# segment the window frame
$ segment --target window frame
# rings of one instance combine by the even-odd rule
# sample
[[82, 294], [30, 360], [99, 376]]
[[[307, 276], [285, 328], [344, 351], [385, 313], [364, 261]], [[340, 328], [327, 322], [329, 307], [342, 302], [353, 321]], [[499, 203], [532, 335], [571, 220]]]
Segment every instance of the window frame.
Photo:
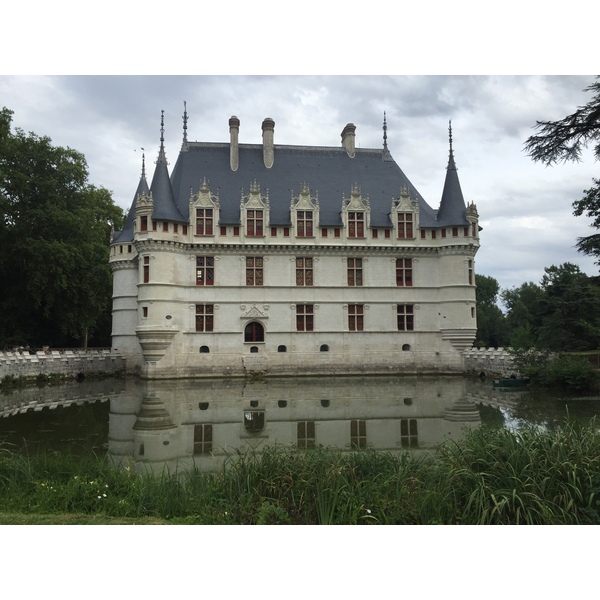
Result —
[[353, 257], [351, 258], [347, 258], [347, 285], [350, 287], [362, 287], [364, 282], [363, 273], [363, 258], [357, 258]]
[[396, 283], [397, 287], [413, 287], [413, 260], [410, 258], [397, 258], [395, 263], [396, 277]]
[[195, 331], [198, 333], [212, 333], [214, 330], [214, 304], [196, 304], [195, 321]]
[[348, 331], [353, 332], [360, 332], [364, 331], [364, 304], [348, 304]]
[[296, 332], [314, 332], [314, 304], [296, 304]]
[[[196, 256], [196, 286], [214, 286], [215, 266], [215, 261], [214, 256]], [[203, 275], [200, 276], [201, 271]]]
[[245, 285], [249, 287], [262, 287], [264, 284], [264, 257], [252, 256], [245, 256], [245, 278], [246, 282]]
[[397, 330], [403, 332], [410, 331], [414, 331], [415, 321], [414, 304], [398, 304], [396, 312], [397, 314]]

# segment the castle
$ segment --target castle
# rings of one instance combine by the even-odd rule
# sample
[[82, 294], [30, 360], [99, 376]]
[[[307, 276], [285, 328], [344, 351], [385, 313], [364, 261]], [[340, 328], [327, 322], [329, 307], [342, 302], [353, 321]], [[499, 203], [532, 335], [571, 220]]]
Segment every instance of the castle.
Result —
[[463, 371], [463, 350], [471, 346], [477, 332], [474, 260], [479, 244], [478, 212], [474, 203], [465, 204], [454, 159], [451, 127], [449, 157], [439, 207], [435, 210], [425, 201], [393, 159], [387, 147], [387, 122], [384, 114], [382, 149], [356, 148], [356, 127], [350, 123], [343, 128], [340, 147], [278, 145], [274, 143], [275, 122], [267, 117], [262, 123], [262, 144], [240, 144], [240, 120], [234, 116], [229, 119], [229, 144], [187, 141], [187, 113], [185, 109], [182, 148], [170, 175], [164, 145], [164, 114], [161, 118], [160, 150], [150, 186], [146, 180], [145, 165], [122, 231], [113, 233], [109, 260], [114, 275], [112, 349], [126, 359], [127, 370], [148, 379], [159, 378], [360, 374], [447, 373]]

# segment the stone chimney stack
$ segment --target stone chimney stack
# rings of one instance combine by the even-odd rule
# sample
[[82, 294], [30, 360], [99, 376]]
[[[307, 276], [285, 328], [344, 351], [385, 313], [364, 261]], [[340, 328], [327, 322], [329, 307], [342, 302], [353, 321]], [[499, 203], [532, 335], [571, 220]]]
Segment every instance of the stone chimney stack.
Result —
[[344, 128], [341, 134], [342, 141], [342, 145], [346, 150], [349, 157], [354, 158], [355, 154], [355, 132], [356, 128], [353, 123], [348, 123]]
[[236, 116], [232, 116], [229, 120], [230, 136], [230, 166], [232, 171], [237, 171], [239, 164], [239, 147], [238, 138], [240, 121]]
[[262, 123], [263, 139], [263, 157], [265, 168], [271, 168], [274, 163], [274, 130], [275, 122], [270, 118], [265, 118]]

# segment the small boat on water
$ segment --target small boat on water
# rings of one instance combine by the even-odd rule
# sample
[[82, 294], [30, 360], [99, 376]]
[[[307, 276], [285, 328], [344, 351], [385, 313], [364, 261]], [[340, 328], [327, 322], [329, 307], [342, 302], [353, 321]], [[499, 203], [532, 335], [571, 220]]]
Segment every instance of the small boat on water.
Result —
[[529, 382], [529, 378], [510, 378], [504, 379], [493, 380], [493, 388], [504, 387], [521, 387], [526, 386]]

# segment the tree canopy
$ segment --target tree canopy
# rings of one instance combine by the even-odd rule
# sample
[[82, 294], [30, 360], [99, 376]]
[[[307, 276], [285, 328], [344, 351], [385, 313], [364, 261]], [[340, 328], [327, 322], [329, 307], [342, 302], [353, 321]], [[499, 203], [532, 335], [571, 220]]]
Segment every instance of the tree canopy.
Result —
[[[593, 145], [593, 153], [596, 160], [600, 160], [600, 76], [595, 81], [585, 90], [594, 94], [588, 103], [580, 107], [573, 113], [557, 121], [537, 121], [535, 126], [539, 133], [528, 138], [525, 143], [525, 149], [534, 161], [538, 161], [550, 166], [559, 162], [580, 161], [583, 148]], [[600, 230], [600, 179], [593, 178], [593, 187], [584, 191], [585, 197], [572, 203], [575, 216], [585, 215], [593, 219], [592, 227]], [[595, 264], [600, 264], [600, 233], [578, 238], [577, 247], [581, 253], [598, 258]]]
[[108, 259], [111, 226], [120, 230], [124, 217], [122, 209], [115, 205], [108, 190], [89, 184], [86, 158], [75, 150], [52, 145], [51, 139], [17, 129], [11, 132], [12, 112], [4, 107], [0, 113], [0, 275], [3, 282], [3, 292], [0, 298], [0, 346], [27, 344], [33, 346], [50, 345], [57, 346], [73, 344], [95, 334], [97, 343], [108, 344], [110, 340], [110, 317], [112, 280]]

